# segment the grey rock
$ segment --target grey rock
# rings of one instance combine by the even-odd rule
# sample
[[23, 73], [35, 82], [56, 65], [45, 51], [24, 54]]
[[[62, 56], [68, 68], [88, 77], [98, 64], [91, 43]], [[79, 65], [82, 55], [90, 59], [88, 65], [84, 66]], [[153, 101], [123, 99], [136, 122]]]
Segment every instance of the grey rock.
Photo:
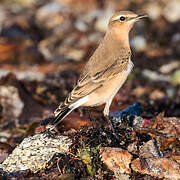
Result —
[[147, 47], [147, 43], [145, 38], [142, 36], [136, 36], [131, 40], [131, 44], [132, 46], [137, 52], [141, 51], [145, 51]]
[[72, 143], [70, 139], [68, 137], [64, 136], [60, 136], [52, 137], [50, 136], [46, 133], [41, 133], [43, 134], [38, 134], [24, 139], [20, 145], [16, 147], [12, 153], [8, 157], [0, 166], [4, 171], [8, 173], [22, 170], [26, 170], [28, 169], [35, 173], [42, 169], [44, 169], [47, 165], [47, 164], [52, 158], [56, 153], [66, 153], [61, 150], [68, 151], [70, 146]]

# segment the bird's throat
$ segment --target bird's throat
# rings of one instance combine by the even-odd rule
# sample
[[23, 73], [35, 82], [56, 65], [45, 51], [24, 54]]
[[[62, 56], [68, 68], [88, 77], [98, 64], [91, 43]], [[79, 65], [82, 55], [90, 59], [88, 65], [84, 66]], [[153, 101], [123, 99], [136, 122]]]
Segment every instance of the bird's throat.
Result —
[[130, 48], [129, 41], [129, 32], [124, 30], [125, 29], [118, 30], [120, 29], [114, 28], [112, 31], [112, 29], [106, 33], [105, 38], [109, 40], [107, 41], [117, 44], [119, 44], [119, 46], [129, 49]]

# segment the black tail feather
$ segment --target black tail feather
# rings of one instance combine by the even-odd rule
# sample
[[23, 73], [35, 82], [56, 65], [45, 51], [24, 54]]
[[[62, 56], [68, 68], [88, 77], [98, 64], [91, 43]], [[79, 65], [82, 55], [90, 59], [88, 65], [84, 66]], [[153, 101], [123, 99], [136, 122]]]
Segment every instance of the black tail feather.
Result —
[[58, 115], [51, 121], [51, 125], [55, 125], [55, 126], [61, 122], [61, 121], [73, 110], [67, 107], [62, 109], [61, 109]]

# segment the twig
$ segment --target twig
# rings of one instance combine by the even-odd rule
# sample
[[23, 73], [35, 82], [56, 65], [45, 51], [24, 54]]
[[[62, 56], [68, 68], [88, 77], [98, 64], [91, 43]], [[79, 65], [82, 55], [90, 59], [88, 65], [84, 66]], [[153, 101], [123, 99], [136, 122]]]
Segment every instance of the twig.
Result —
[[79, 157], [78, 157], [72, 153], [62, 148], [55, 146], [46, 146], [52, 148], [56, 148], [60, 150], [61, 151], [65, 152], [66, 153], [73, 156], [74, 158], [72, 159], [77, 160], [83, 161], [85, 164], [89, 164], [90, 163], [85, 160]]

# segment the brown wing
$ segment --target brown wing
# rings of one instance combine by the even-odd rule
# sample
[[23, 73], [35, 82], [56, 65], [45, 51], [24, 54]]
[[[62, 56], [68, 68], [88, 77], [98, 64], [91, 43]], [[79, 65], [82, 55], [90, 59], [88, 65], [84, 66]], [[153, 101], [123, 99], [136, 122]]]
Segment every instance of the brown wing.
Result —
[[112, 78], [127, 68], [129, 60], [129, 55], [128, 57], [120, 58], [119, 58], [110, 66], [102, 71], [96, 73], [92, 75], [87, 74], [82, 77], [82, 75], [76, 86], [68, 96], [65, 101], [64, 104], [66, 106], [76, 101], [82, 97], [88, 95], [93, 92], [97, 89], [101, 87], [104, 83]]
[[64, 102], [65, 103], [60, 104], [58, 108], [56, 109], [54, 113], [56, 118], [54, 120], [52, 123], [53, 125], [58, 123], [68, 115], [73, 109], [69, 108], [69, 104], [70, 105], [75, 102], [79, 99], [92, 93], [96, 90], [102, 86], [108, 81], [118, 74], [125, 70], [127, 68], [129, 61], [129, 56], [124, 56], [122, 59], [122, 57], [115, 60], [113, 64], [112, 64], [108, 67], [107, 68], [93, 74], [92, 73], [81, 75], [80, 79], [77, 84], [75, 88], [72, 91], [67, 97]]

